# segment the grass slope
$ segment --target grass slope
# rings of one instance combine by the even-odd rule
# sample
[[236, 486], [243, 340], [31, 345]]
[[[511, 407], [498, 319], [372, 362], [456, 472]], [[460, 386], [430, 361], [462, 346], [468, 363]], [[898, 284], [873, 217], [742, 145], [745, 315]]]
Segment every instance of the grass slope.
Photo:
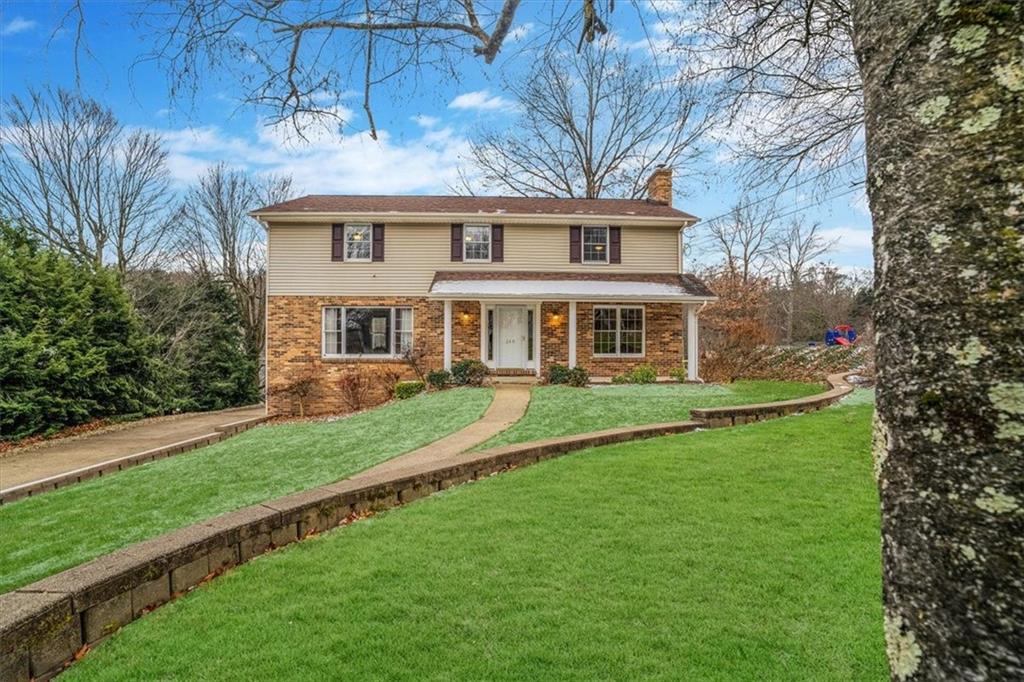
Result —
[[308, 422], [261, 427], [208, 447], [0, 507], [0, 592], [7, 591], [127, 545], [242, 507], [343, 478], [433, 441], [478, 419], [490, 403], [493, 393], [490, 389], [458, 389], [416, 397], [332, 422]]
[[879, 518], [869, 452], [871, 405], [853, 405], [754, 425], [668, 437], [589, 450], [465, 485], [254, 560], [122, 630], [65, 673], [68, 680], [190, 679], [387, 679], [391, 680], [514, 679], [886, 680], [887, 674], [882, 633]]
[[687, 420], [692, 408], [747, 404], [790, 399], [825, 391], [822, 385], [792, 382], [743, 381], [727, 385], [670, 384], [605, 386], [583, 389], [560, 386], [534, 387], [528, 409], [522, 420], [476, 449], [617, 427]]

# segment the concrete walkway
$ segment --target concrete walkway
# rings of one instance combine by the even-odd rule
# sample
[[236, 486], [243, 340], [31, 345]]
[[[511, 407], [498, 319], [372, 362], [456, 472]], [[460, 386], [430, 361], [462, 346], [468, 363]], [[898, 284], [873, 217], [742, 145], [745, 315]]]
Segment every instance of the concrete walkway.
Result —
[[80, 436], [43, 442], [12, 451], [0, 457], [0, 489], [5, 489], [58, 475], [107, 461], [210, 434], [219, 426], [265, 415], [264, 405], [217, 411], [146, 419], [114, 428]]
[[504, 383], [496, 385], [494, 398], [483, 416], [477, 421], [458, 431], [428, 445], [382, 463], [354, 476], [349, 480], [358, 481], [378, 477], [382, 474], [391, 474], [410, 468], [433, 463], [468, 450], [503, 431], [519, 420], [525, 413], [530, 399], [532, 384], [514, 383]]

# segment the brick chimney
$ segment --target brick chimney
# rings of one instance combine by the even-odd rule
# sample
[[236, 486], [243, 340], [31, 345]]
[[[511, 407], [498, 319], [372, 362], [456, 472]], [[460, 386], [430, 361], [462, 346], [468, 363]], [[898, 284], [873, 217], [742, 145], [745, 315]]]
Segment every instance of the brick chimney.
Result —
[[653, 172], [647, 181], [647, 201], [672, 206], [673, 185], [672, 178], [672, 169], [664, 164], [659, 164]]

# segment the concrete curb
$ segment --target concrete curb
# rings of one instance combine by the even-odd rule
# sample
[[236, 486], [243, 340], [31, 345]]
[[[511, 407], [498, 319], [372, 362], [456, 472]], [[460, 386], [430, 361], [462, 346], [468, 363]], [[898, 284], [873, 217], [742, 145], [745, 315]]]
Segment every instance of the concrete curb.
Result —
[[109, 460], [63, 473], [0, 490], [0, 505], [24, 498], [40, 494], [83, 481], [121, 471], [125, 469], [186, 452], [218, 442], [249, 429], [267, 420], [266, 415], [231, 422], [214, 428], [213, 432], [175, 443]]
[[465, 482], [586, 448], [708, 428], [767, 419], [801, 411], [816, 411], [853, 391], [840, 374], [828, 378], [832, 389], [817, 396], [772, 404], [699, 411], [712, 416], [699, 420], [621, 428], [500, 447], [474, 453], [455, 455], [436, 462], [325, 485], [238, 510], [119, 550], [0, 596], [0, 682], [50, 678], [75, 661], [75, 654], [85, 645], [95, 645], [127, 623], [234, 566], [266, 552], [357, 519], [366, 514], [398, 506]]

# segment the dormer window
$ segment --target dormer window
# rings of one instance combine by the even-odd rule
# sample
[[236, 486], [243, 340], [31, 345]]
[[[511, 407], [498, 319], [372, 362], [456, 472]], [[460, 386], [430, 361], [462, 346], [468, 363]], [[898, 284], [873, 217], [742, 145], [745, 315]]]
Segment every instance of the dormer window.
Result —
[[463, 249], [463, 258], [464, 262], [491, 262], [492, 225], [477, 224], [464, 224]]
[[358, 261], [371, 262], [372, 249], [371, 224], [346, 224], [344, 236], [345, 250], [345, 261]]
[[583, 246], [582, 252], [583, 254], [582, 259], [583, 263], [600, 264], [607, 264], [609, 261], [609, 228], [606, 226], [583, 226], [582, 242]]

